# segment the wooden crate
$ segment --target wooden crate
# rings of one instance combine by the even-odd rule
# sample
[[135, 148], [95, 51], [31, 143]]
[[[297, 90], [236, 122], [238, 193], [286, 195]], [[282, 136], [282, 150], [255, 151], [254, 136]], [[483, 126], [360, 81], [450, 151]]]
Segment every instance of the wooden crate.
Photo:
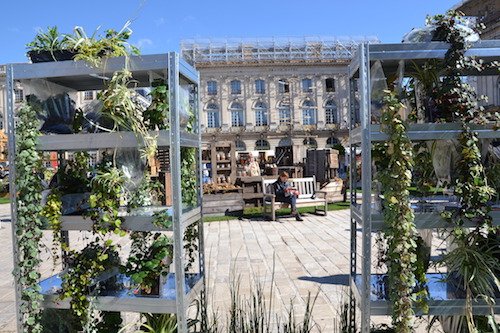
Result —
[[203, 215], [237, 215], [242, 214], [244, 206], [243, 195], [242, 189], [240, 189], [236, 192], [223, 193], [211, 194], [203, 194]]

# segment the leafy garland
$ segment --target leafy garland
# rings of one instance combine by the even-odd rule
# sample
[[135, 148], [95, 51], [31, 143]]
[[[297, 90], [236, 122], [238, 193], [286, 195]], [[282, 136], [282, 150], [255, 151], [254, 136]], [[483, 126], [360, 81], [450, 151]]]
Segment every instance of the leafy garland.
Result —
[[14, 270], [14, 275], [21, 289], [21, 303], [19, 309], [24, 332], [33, 333], [38, 333], [42, 331], [40, 302], [43, 300], [38, 283], [40, 278], [39, 267], [41, 263], [39, 245], [42, 235], [42, 221], [40, 217], [41, 209], [40, 205], [41, 197], [41, 157], [36, 149], [37, 139], [40, 135], [36, 121], [36, 112], [28, 105], [23, 105], [18, 112], [19, 121], [16, 127], [17, 141], [17, 150], [15, 155], [16, 175], [15, 181], [17, 193], [17, 198], [16, 202], [17, 208], [16, 233], [18, 248], [16, 255], [18, 265]]
[[406, 333], [413, 332], [413, 320], [414, 312], [412, 308], [415, 298], [426, 311], [425, 301], [427, 296], [425, 289], [414, 292], [417, 282], [425, 283], [425, 272], [416, 277], [417, 269], [415, 264], [417, 260], [417, 232], [414, 222], [414, 213], [410, 206], [409, 193], [408, 189], [411, 185], [412, 171], [414, 165], [412, 144], [406, 133], [406, 126], [398, 112], [404, 106], [399, 100], [394, 93], [387, 91], [384, 100], [384, 108], [381, 117], [381, 128], [389, 137], [389, 142], [378, 144], [375, 148], [381, 156], [375, 160], [384, 197], [384, 209], [383, 213], [385, 223], [384, 236], [388, 246], [386, 255], [388, 270], [388, 281], [389, 297], [393, 308], [392, 317], [393, 325], [397, 332]]
[[[448, 267], [449, 277], [458, 279], [466, 293], [466, 316], [469, 332], [477, 332], [472, 311], [472, 300], [478, 297], [485, 298], [488, 303], [492, 304], [494, 290], [491, 284], [493, 282], [500, 290], [500, 282], [496, 274], [500, 269], [500, 264], [495, 256], [495, 247], [490, 244], [491, 235], [495, 236], [498, 229], [492, 226], [492, 220], [489, 214], [492, 208], [487, 204], [495, 194], [495, 190], [489, 186], [481, 157], [477, 134], [470, 129], [469, 122], [483, 123], [492, 119], [497, 125], [500, 120], [500, 114], [490, 115], [485, 113], [483, 107], [479, 106], [480, 98], [473, 87], [463, 81], [461, 76], [464, 69], [483, 70], [486, 65], [471, 57], [466, 57], [465, 52], [471, 47], [466, 40], [471, 33], [458, 28], [456, 24], [463, 19], [460, 13], [452, 11], [444, 15], [435, 16], [432, 20], [437, 26], [436, 39], [450, 43], [450, 47], [444, 58], [445, 69], [440, 97], [437, 101], [437, 106], [443, 111], [453, 114], [454, 118], [460, 121], [463, 129], [459, 138], [461, 158], [457, 168], [458, 174], [455, 183], [455, 195], [459, 198], [460, 208], [453, 212], [445, 212], [441, 215], [455, 227], [452, 233], [454, 237], [452, 241], [457, 246], [445, 256], [442, 263]], [[463, 224], [468, 221], [474, 221], [476, 226], [473, 230], [464, 229]], [[482, 27], [478, 26], [476, 32]]]

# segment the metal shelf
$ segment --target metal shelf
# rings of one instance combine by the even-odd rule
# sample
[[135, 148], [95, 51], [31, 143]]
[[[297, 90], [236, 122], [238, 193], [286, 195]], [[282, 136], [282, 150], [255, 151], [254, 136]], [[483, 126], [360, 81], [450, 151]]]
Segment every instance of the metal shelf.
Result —
[[[461, 124], [457, 123], [425, 123], [423, 124], [409, 124], [407, 133], [409, 138], [413, 141], [436, 140], [456, 139], [462, 132]], [[470, 128], [477, 133], [479, 138], [484, 138], [495, 139], [500, 138], [500, 130], [494, 130], [494, 124], [482, 125], [470, 124]], [[386, 141], [388, 138], [387, 134], [381, 131], [381, 125], [373, 124], [368, 126], [368, 129], [371, 142], [375, 142]], [[360, 144], [362, 137], [362, 128], [358, 127], [351, 131], [350, 138], [352, 144]]]
[[[445, 275], [440, 273], [432, 273], [426, 275], [428, 280], [427, 286], [429, 295], [429, 315], [465, 315], [465, 293], [450, 283], [444, 281]], [[390, 303], [387, 300], [383, 280], [384, 274], [372, 274], [370, 277], [370, 298], [369, 302], [370, 306], [371, 314], [375, 316], [390, 316], [392, 312]], [[491, 306], [483, 300], [475, 300], [473, 303], [473, 313], [477, 315], [486, 315], [491, 314]], [[357, 274], [354, 283], [351, 278], [351, 286], [355, 291], [356, 298], [360, 297], [360, 290], [362, 283], [361, 276]], [[500, 313], [500, 295], [496, 295], [495, 303], [493, 309], [495, 313]], [[419, 309], [414, 308], [416, 315], [424, 315]], [[357, 304], [361, 304], [359, 299]]]
[[[16, 174], [15, 156], [16, 148], [16, 138], [15, 131], [16, 113], [14, 94], [15, 84], [30, 85], [30, 79], [38, 79], [59, 85], [62, 90], [67, 92], [95, 90], [101, 90], [116, 71], [127, 68], [131, 73], [136, 87], [150, 87], [153, 80], [162, 78], [169, 86], [169, 123], [170, 129], [149, 133], [157, 139], [158, 147], [169, 147], [172, 204], [169, 208], [168, 218], [172, 219], [172, 227], [168, 230], [152, 226], [152, 216], [125, 214], [123, 227], [130, 230], [145, 231], [172, 231], [174, 252], [173, 271], [164, 287], [164, 297], [158, 298], [136, 296], [126, 289], [114, 294], [102, 294], [97, 297], [97, 308], [108, 311], [156, 312], [161, 313], [169, 312], [176, 313], [179, 333], [187, 333], [188, 308], [197, 293], [205, 284], [204, 232], [201, 206], [183, 211], [181, 177], [181, 147], [190, 147], [197, 148], [197, 162], [201, 160], [201, 137], [199, 117], [199, 73], [174, 52], [165, 54], [123, 57], [104, 59], [101, 67], [95, 68], [82, 61], [68, 61], [32, 64], [11, 64], [6, 66], [6, 93], [8, 123], [10, 176], [15, 180]], [[38, 149], [42, 151], [56, 151], [60, 160], [65, 158], [64, 151], [90, 151], [109, 148], [140, 148], [144, 146], [143, 139], [130, 132], [111, 132], [113, 133], [59, 134], [42, 135], [38, 140]], [[196, 223], [198, 230], [198, 272], [195, 276], [185, 273], [184, 245], [183, 241], [185, 228]], [[193, 123], [195, 133], [187, 133], [181, 125], [181, 113], [183, 109], [180, 90], [184, 90], [189, 85], [189, 99], [195, 118]], [[63, 216], [62, 221], [62, 230], [91, 230], [92, 221], [81, 216]], [[18, 249], [16, 234], [17, 218], [16, 187], [14, 182], [10, 187], [12, 217], [13, 253], [17, 253]], [[58, 295], [52, 292], [45, 295], [44, 306], [69, 308], [69, 300], [60, 301]], [[21, 287], [16, 284], [16, 304], [19, 333], [24, 331], [19, 310]], [[202, 178], [201, 163], [195, 173], [199, 183]], [[51, 287], [50, 279], [42, 283], [42, 287]], [[201, 300], [202, 311], [206, 311], [206, 302]], [[14, 265], [17, 266], [19, 258], [14, 255]], [[201, 203], [201, 189], [198, 193], [198, 199]]]
[[[441, 42], [401, 44], [360, 44], [357, 53], [349, 65], [350, 107], [350, 131], [349, 136], [350, 166], [356, 166], [356, 152], [361, 151], [361, 181], [362, 185], [361, 198], [351, 192], [351, 242], [350, 263], [351, 291], [349, 303], [349, 327], [359, 327], [361, 333], [370, 333], [371, 315], [391, 315], [387, 300], [371, 300], [372, 242], [373, 232], [384, 229], [383, 215], [373, 206], [372, 183], [372, 143], [388, 141], [388, 136], [382, 132], [380, 124], [373, 124], [370, 77], [372, 66], [376, 61], [380, 61], [385, 77], [399, 77], [403, 68], [405, 78], [415, 74], [415, 67], [421, 67], [426, 61], [434, 59], [439, 64], [449, 49], [450, 44]], [[462, 131], [461, 123], [426, 123], [424, 124], [410, 124], [407, 132], [410, 140], [415, 141], [456, 139]], [[488, 63], [500, 60], [500, 40], [475, 42], [466, 52], [466, 56], [475, 56], [478, 60]], [[433, 289], [430, 296], [434, 298], [429, 303], [431, 309], [430, 314], [463, 314], [466, 307], [462, 299], [439, 298]], [[440, 215], [437, 208], [432, 213], [428, 206], [420, 212], [415, 212], [415, 222], [417, 229], [429, 229], [450, 227]], [[493, 124], [482, 125], [470, 124], [470, 128], [477, 133], [479, 138], [500, 139], [500, 131], [494, 131]], [[488, 75], [498, 75], [498, 69], [493, 67], [481, 72], [470, 70], [462, 72], [463, 75], [483, 76]], [[350, 188], [354, 189], [358, 185], [356, 180], [359, 175], [357, 168], [350, 168]], [[477, 302], [474, 306], [476, 313], [489, 313], [490, 308]], [[493, 225], [500, 225], [500, 211], [492, 211]], [[494, 309], [495, 313], [500, 313], [500, 299]], [[354, 101], [359, 99], [359, 110]], [[465, 227], [475, 226], [471, 223]]]
[[[134, 231], [143, 231], [147, 232], [156, 231], [173, 231], [172, 227], [167, 229], [156, 226], [152, 224], [153, 217], [146, 215], [121, 215], [124, 219], [121, 228], [125, 230]], [[63, 216], [61, 219], [62, 224], [60, 229], [67, 231], [71, 230], [78, 231], [78, 230], [85, 231], [92, 231], [93, 223], [89, 218], [81, 215], [72, 215], [68, 216]], [[192, 209], [183, 211], [181, 218], [181, 224], [184, 229], [202, 219], [201, 211], [201, 207], [196, 207]], [[166, 209], [168, 210], [168, 217], [171, 222], [173, 218], [173, 212], [171, 207], [164, 206], [166, 207], [159, 207], [158, 211]]]
[[[96, 133], [74, 134], [54, 134], [44, 135], [39, 138], [38, 148], [42, 151], [86, 151], [110, 148], [129, 148], [144, 147], [144, 142], [142, 138], [138, 138], [133, 132], [114, 132], [110, 133]], [[181, 131], [180, 136], [180, 146], [193, 147], [197, 148], [199, 146], [198, 135]], [[167, 130], [150, 132], [151, 137], [157, 137], [157, 143], [158, 147], [171, 146], [171, 133]]]
[[[370, 63], [380, 60], [384, 71], [386, 75], [390, 76], [389, 73], [396, 73], [401, 61], [405, 61], [407, 65], [405, 69], [405, 73], [410, 73], [413, 67], [412, 63], [420, 67], [427, 61], [433, 59], [443, 59], [449, 48], [450, 44], [443, 42], [429, 42], [427, 43], [409, 43], [387, 44], [365, 44], [367, 48]], [[483, 40], [473, 44], [471, 48], [466, 51], [465, 56], [477, 57], [486, 62], [498, 60], [498, 51], [500, 44], [500, 40]], [[351, 77], [355, 77], [359, 76], [360, 61], [359, 58], [359, 48], [349, 66], [349, 72]], [[498, 70], [494, 67], [481, 72], [473, 71], [464, 72], [463, 75], [498, 75]]]
[[[102, 61], [102, 65], [98, 68], [93, 67], [84, 61], [64, 61], [28, 64], [13, 64], [13, 80], [38, 79], [42, 79], [79, 91], [103, 89], [107, 80], [111, 78], [114, 72], [127, 68], [132, 72], [133, 78], [138, 87], [150, 86], [151, 77], [168, 78], [167, 72], [169, 59], [167, 54], [157, 54], [137, 56], [108, 58]], [[179, 73], [183, 79], [191, 83], [198, 83], [198, 72], [190, 65], [183, 60], [179, 58]]]
[[[147, 313], [177, 313], [176, 301], [175, 274], [169, 273], [163, 286], [161, 292], [162, 296], [143, 296], [135, 294], [133, 290], [124, 286], [130, 285], [130, 279], [122, 274], [117, 275], [117, 284], [122, 287], [118, 290], [104, 290], [94, 297], [94, 305], [97, 310], [110, 311], [117, 311]], [[45, 308], [69, 309], [71, 298], [61, 299], [59, 293], [61, 289], [62, 281], [60, 275], [54, 275], [40, 282], [41, 292], [43, 296], [42, 306]], [[185, 274], [185, 292], [187, 303], [192, 303], [203, 288], [203, 278], [198, 274]]]

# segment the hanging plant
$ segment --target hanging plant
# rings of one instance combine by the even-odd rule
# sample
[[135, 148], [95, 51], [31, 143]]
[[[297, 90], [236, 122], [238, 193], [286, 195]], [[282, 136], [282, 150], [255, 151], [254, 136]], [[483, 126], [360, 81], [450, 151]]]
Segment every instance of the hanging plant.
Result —
[[52, 245], [51, 249], [53, 261], [53, 265], [56, 266], [57, 262], [60, 257], [59, 254], [61, 249], [66, 251], [68, 249], [62, 238], [61, 229], [62, 204], [61, 197], [60, 193], [56, 190], [51, 192], [47, 199], [47, 202], [44, 207], [42, 211], [42, 215], [48, 220], [48, 224], [53, 233], [52, 240]]
[[135, 100], [133, 94], [136, 93], [129, 89], [132, 82], [132, 73], [126, 69], [115, 72], [112, 78], [108, 83], [106, 89], [98, 94], [98, 99], [103, 102], [103, 107], [101, 111], [105, 116], [110, 118], [114, 122], [114, 126], [113, 130], [127, 130], [131, 131], [136, 135], [138, 139], [144, 143], [143, 155], [149, 158], [154, 157], [157, 147], [157, 139], [149, 134], [148, 129], [141, 116], [142, 112], [141, 108]]
[[97, 279], [101, 273], [110, 268], [119, 266], [119, 257], [116, 249], [111, 240], [106, 241], [103, 246], [101, 241], [97, 238], [90, 243], [81, 251], [77, 251], [73, 250], [68, 252], [68, 268], [65, 274], [62, 275], [62, 290], [61, 299], [70, 298], [71, 311], [81, 320], [82, 326], [86, 327], [89, 317], [89, 298], [93, 293], [93, 289], [98, 283]]
[[160, 276], [166, 276], [169, 271], [169, 263], [167, 259], [172, 256], [172, 242], [167, 236], [160, 233], [134, 232], [130, 235], [132, 242], [130, 254], [126, 265], [122, 267], [122, 271], [131, 278], [132, 282], [139, 286], [140, 291], [146, 294], [151, 294], [158, 295], [160, 286]]
[[152, 88], [150, 94], [152, 101], [150, 105], [143, 113], [144, 122], [149, 130], [163, 130], [168, 128], [169, 116], [168, 93], [168, 89], [166, 83], [162, 80], [155, 80], [152, 84]]
[[42, 328], [40, 323], [41, 315], [40, 303], [43, 299], [38, 283], [40, 278], [39, 267], [41, 262], [39, 246], [42, 235], [41, 205], [40, 207], [42, 186], [41, 157], [36, 148], [37, 139], [40, 135], [35, 111], [28, 105], [23, 105], [18, 112], [19, 120], [16, 127], [16, 135], [17, 147], [15, 156], [16, 174], [15, 182], [17, 191], [16, 204], [17, 208], [16, 231], [16, 241], [19, 249], [16, 253], [18, 266], [14, 268], [14, 275], [21, 290], [19, 309], [24, 332], [33, 333], [41, 332]]
[[124, 192], [123, 186], [125, 182], [125, 178], [122, 172], [114, 166], [106, 170], [99, 170], [91, 182], [91, 194], [89, 199], [90, 211], [86, 214], [94, 221], [93, 230], [98, 233], [105, 234], [111, 231], [123, 237], [127, 234], [121, 227], [122, 219], [119, 215], [120, 200]]
[[411, 184], [413, 165], [413, 146], [407, 135], [407, 129], [398, 111], [405, 107], [394, 94], [386, 90], [381, 120], [381, 129], [390, 136], [388, 142], [382, 143], [375, 147], [378, 157], [376, 163], [384, 199], [384, 208], [383, 212], [385, 224], [384, 237], [388, 247], [385, 255], [388, 268], [388, 281], [389, 299], [392, 305], [392, 322], [397, 332], [406, 333], [413, 332], [414, 300], [426, 311], [426, 292], [424, 288], [418, 291], [414, 290], [417, 285], [417, 280], [421, 284], [425, 283], [425, 272], [421, 272], [416, 276], [417, 268], [415, 264], [417, 260], [417, 232], [414, 222], [414, 213], [410, 206], [410, 199], [409, 188]]

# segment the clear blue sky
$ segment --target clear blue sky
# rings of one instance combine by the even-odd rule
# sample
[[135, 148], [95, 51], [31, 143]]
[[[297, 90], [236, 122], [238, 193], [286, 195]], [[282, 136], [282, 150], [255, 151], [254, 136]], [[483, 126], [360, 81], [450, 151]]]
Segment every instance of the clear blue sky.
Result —
[[55, 25], [63, 32], [70, 32], [75, 25], [83, 26], [90, 34], [96, 27], [120, 29], [129, 18], [133, 20], [133, 32], [132, 43], [138, 44], [144, 54], [160, 53], [179, 49], [180, 40], [190, 38], [309, 36], [376, 36], [384, 42], [399, 42], [402, 36], [412, 28], [424, 25], [426, 14], [443, 13], [460, 0], [377, 0], [255, 0], [251, 1], [225, 0], [213, 1], [201, 0], [181, 1], [161, 0], [7, 0], [2, 2], [2, 13], [0, 21], [0, 64], [14, 62], [25, 62], [25, 44], [32, 39], [37, 29]]

